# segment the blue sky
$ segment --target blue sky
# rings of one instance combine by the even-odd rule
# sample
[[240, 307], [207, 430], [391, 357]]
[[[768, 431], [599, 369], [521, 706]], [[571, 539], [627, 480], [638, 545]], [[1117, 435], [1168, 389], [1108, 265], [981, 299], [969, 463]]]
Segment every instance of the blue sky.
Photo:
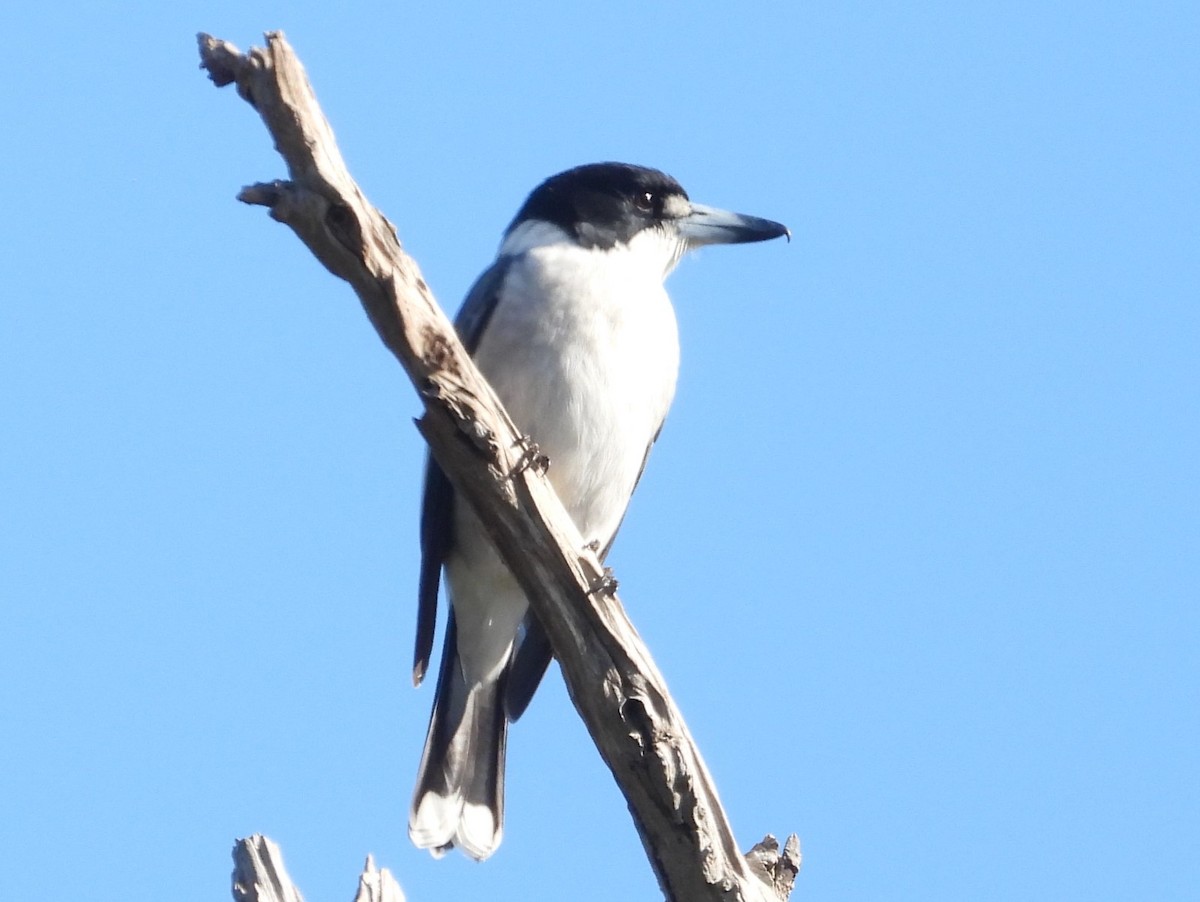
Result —
[[806, 857], [795, 899], [1195, 899], [1200, 891], [1200, 489], [1200, 175], [1200, 13], [1194, 3], [756, 4], [471, 5], [183, 2], [19, 6], [0, 15], [8, 43], [0, 77], [5, 172], [0, 339], [0, 898], [117, 900], [152, 895], [167, 880], [177, 900], [224, 898], [232, 839], [259, 830], [278, 840], [307, 899], [349, 899], [366, 852], [396, 872], [410, 899], [655, 898], [657, 890], [620, 797], [554, 675], [510, 737], [506, 840], [492, 861], [432, 860], [407, 842], [406, 813], [432, 691], [409, 686], [421, 442], [411, 423], [420, 405], [345, 286], [326, 274], [287, 230], [233, 199], [240, 186], [284, 173], [253, 111], [197, 71], [193, 33], [206, 30], [244, 46], [281, 27], [301, 54], [355, 177], [396, 226], [443, 304], [453, 311], [527, 192], [543, 177], [577, 163], [614, 158], [667, 169], [700, 201], [787, 222], [793, 243], [703, 250], [671, 277], [684, 348], [677, 400], [611, 559], [632, 617], [652, 649], [710, 766], [743, 849], [767, 833], [799, 832]]

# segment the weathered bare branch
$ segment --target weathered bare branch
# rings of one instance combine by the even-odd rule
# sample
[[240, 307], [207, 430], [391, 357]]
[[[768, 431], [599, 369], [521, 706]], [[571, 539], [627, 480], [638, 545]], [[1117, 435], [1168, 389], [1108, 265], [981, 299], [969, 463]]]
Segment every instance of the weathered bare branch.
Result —
[[301, 65], [280, 32], [267, 33], [267, 47], [241, 54], [231, 44], [200, 35], [201, 62], [218, 85], [236, 83], [240, 95], [258, 110], [288, 168], [289, 180], [252, 185], [238, 196], [247, 203], [267, 206], [274, 218], [289, 225], [329, 270], [351, 284], [382, 340], [403, 365], [424, 401], [426, 413], [417, 424], [441, 467], [479, 515], [501, 555], [527, 593], [561, 664], [570, 696], [626, 798], [647, 853], [665, 895], [672, 900], [786, 900], [799, 860], [798, 840], [790, 838], [782, 857], [772, 836], [754, 850], [751, 861], [739, 853], [712, 780], [653, 661], [608, 585], [596, 554], [588, 548], [540, 470], [522, 465], [523, 442], [506, 413], [464, 350], [413, 261], [403, 252], [392, 224], [368, 202], [348, 172]]
[[[248, 838], [238, 840], [234, 847], [233, 896], [236, 902], [304, 902], [302, 895], [292, 882], [284, 865], [281, 851], [276, 843], [262, 834], [256, 834]], [[359, 878], [359, 887], [353, 902], [405, 902], [405, 896], [389, 869], [377, 869], [372, 856], [368, 855], [363, 871]]]
[[405, 902], [405, 896], [398, 883], [390, 871], [386, 868], [380, 869], [376, 867], [373, 856], [368, 854], [363, 871], [359, 877], [359, 885], [354, 902]]
[[236, 902], [303, 902], [303, 898], [292, 882], [284, 865], [281, 852], [277, 844], [262, 834], [255, 834], [248, 838], [238, 840], [233, 848], [234, 867], [233, 876], [233, 896]]

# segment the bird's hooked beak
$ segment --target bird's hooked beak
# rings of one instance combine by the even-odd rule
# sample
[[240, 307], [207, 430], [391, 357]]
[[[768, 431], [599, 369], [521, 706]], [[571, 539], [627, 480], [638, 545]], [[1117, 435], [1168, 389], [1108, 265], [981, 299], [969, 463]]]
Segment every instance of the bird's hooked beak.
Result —
[[680, 235], [690, 248], [714, 244], [731, 244], [763, 241], [785, 236], [790, 240], [790, 230], [780, 223], [765, 219], [731, 212], [700, 204], [690, 203], [690, 212], [676, 220]]

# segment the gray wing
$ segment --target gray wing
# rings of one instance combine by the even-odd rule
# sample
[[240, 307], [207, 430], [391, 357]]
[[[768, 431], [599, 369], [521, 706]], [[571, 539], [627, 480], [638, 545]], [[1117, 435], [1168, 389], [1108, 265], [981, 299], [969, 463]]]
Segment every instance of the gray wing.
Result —
[[[523, 638], [514, 656], [505, 693], [505, 708], [510, 721], [515, 722], [525, 711], [544, 675], [553, 656], [551, 645], [536, 615], [530, 609], [523, 621]], [[653, 439], [647, 447], [634, 487], [634, 492], [643, 474], [651, 450], [661, 432], [664, 423], [660, 422]], [[620, 527], [619, 522], [617, 529], [599, 555], [602, 563], [611, 548]]]
[[[431, 456], [427, 456], [420, 524], [421, 562], [419, 576], [417, 624], [414, 654], [413, 679], [415, 685], [419, 685], [427, 671], [432, 649], [436, 620], [441, 568], [453, 544], [453, 518], [454, 490], [449, 480]], [[496, 304], [501, 286], [511, 263], [511, 257], [498, 260], [480, 276], [470, 291], [455, 320], [456, 329], [468, 352], [474, 354]]]

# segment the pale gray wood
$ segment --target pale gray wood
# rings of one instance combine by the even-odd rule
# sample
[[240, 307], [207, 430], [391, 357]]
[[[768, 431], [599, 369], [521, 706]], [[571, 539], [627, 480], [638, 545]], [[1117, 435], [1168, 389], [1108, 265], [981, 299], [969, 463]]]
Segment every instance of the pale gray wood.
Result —
[[[303, 902], [303, 898], [287, 873], [279, 846], [261, 833], [236, 841], [234, 848], [233, 896], [236, 902]], [[405, 902], [405, 897], [393, 875], [386, 869], [377, 869], [372, 856], [368, 854], [354, 902]]]
[[798, 836], [794, 834], [790, 835], [782, 852], [775, 836], [769, 834], [745, 854], [753, 872], [773, 889], [779, 900], [786, 901], [790, 895], [801, 864], [800, 846]]
[[234, 864], [232, 892], [236, 902], [303, 902], [303, 898], [287, 873], [279, 846], [264, 835], [256, 834], [235, 843], [233, 851]]
[[405, 897], [397, 881], [387, 868], [377, 869], [372, 855], [368, 855], [361, 875], [359, 879], [359, 888], [353, 902], [405, 902]]
[[226, 42], [199, 35], [202, 64], [217, 85], [233, 84], [261, 115], [287, 165], [290, 179], [248, 186], [238, 195], [243, 202], [267, 206], [274, 218], [289, 225], [330, 271], [350, 283], [385, 345], [401, 361], [427, 408], [418, 425], [440, 466], [476, 511], [545, 626], [575, 705], [626, 798], [649, 860], [669, 900], [785, 900], [791, 884], [775, 875], [800, 866], [798, 841], [794, 836], [769, 868], [769, 835], [750, 861], [740, 854], [711, 777], [649, 653], [629, 621], [595, 552], [588, 548], [554, 494], [527, 445], [464, 350], [413, 261], [401, 248], [392, 224], [368, 202], [348, 172], [300, 63], [280, 32], [267, 33], [267, 47], [243, 54]]

